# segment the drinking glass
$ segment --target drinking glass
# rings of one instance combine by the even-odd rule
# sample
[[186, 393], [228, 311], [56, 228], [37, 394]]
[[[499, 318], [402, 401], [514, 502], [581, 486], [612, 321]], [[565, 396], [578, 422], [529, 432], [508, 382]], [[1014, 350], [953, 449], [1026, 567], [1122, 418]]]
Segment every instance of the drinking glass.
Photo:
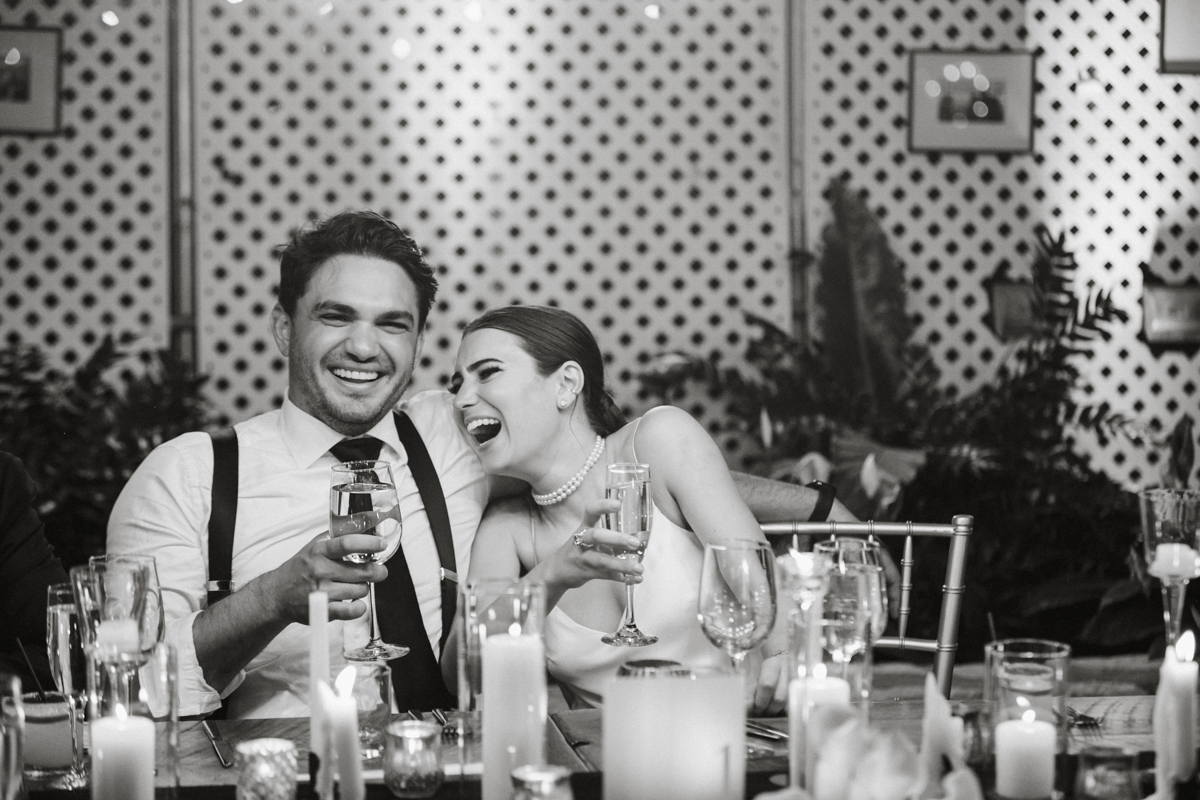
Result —
[[413, 720], [401, 720], [389, 724], [386, 731], [386, 746], [384, 766], [384, 781], [394, 796], [401, 798], [425, 798], [433, 796], [442, 785], [444, 776], [441, 753], [442, 726], [433, 722]]
[[83, 738], [79, 729], [81, 721], [76, 719], [71, 698], [60, 692], [26, 692], [22, 698], [25, 717], [25, 728], [23, 745], [24, 773], [28, 790], [71, 789], [87, 786], [83, 768]]
[[359, 740], [361, 757], [364, 762], [378, 759], [383, 755], [385, 730], [389, 721], [392, 703], [392, 679], [390, 667], [385, 662], [368, 662], [362, 661], [334, 666], [331, 670], [331, 685], [337, 685], [340, 675], [347, 670], [353, 670], [354, 676], [349, 695], [354, 698], [357, 711]]
[[699, 615], [702, 628], [708, 639], [730, 657], [735, 668], [740, 672], [746, 654], [765, 640], [773, 627], [777, 613], [774, 556], [768, 543], [749, 540], [725, 540], [705, 545], [699, 595]]
[[1161, 580], [1167, 645], [1174, 645], [1180, 636], [1186, 588], [1190, 580], [1200, 576], [1200, 559], [1198, 537], [1200, 525], [1200, 491], [1181, 489], [1145, 489], [1139, 493], [1143, 541], [1149, 574]]
[[158, 578], [155, 557], [147, 555], [126, 553], [124, 554], [106, 554], [89, 557], [89, 566], [127, 563], [144, 567], [146, 571], [146, 590], [145, 601], [142, 607], [142, 617], [139, 622], [139, 631], [142, 648], [147, 653], [164, 640], [165, 628], [165, 617], [162, 606], [162, 593]]
[[863, 564], [879, 567], [878, 571], [871, 570], [867, 572], [872, 605], [871, 631], [872, 641], [883, 635], [887, 620], [887, 589], [883, 569], [884, 562], [881, 544], [872, 540], [845, 537], [818, 542], [814, 546], [814, 552], [828, 554], [835, 568], [843, 571], [847, 564]]
[[[616, 557], [641, 563], [650, 535], [653, 509], [650, 491], [649, 465], [628, 463], [608, 465], [606, 476], [606, 498], [620, 500], [621, 510], [606, 515], [605, 524], [607, 528], [638, 537], [638, 546], [633, 550], [616, 547], [598, 547], [601, 551]], [[626, 578], [626, 611], [618, 631], [600, 638], [603, 643], [616, 646], [645, 646], [657, 642], [657, 637], [645, 634], [637, 628], [634, 609], [634, 582], [631, 576]]]
[[1108, 746], [1088, 746], [1079, 750], [1074, 795], [1075, 800], [1139, 800], [1141, 796], [1138, 787], [1137, 750]]
[[822, 665], [823, 601], [828, 589], [832, 560], [827, 553], [819, 551], [806, 552], [792, 549], [776, 560], [782, 590], [797, 606], [789, 613], [789, 729], [789, 787], [804, 789], [807, 778], [806, 764], [808, 760], [807, 733], [811, 705], [808, 701], [807, 689], [815, 667]]
[[[375, 554], [357, 553], [348, 555], [343, 559], [351, 563], [386, 562], [397, 550], [401, 541], [402, 524], [395, 487], [389, 464], [379, 461], [352, 461], [333, 466], [331, 473], [330, 510], [330, 536], [334, 537], [352, 534], [367, 534], [381, 537], [386, 545], [385, 550]], [[354, 661], [385, 661], [407, 655], [409, 648], [383, 642], [379, 632], [375, 600], [375, 583], [369, 583], [369, 607], [371, 638], [366, 646], [345, 653], [346, 659]]]
[[0, 800], [14, 800], [23, 792], [23, 758], [24, 714], [21, 683], [19, 677], [0, 672]]
[[843, 665], [843, 671], [856, 654], [869, 652], [873, 625], [880, 615], [878, 586], [881, 579], [881, 568], [861, 563], [847, 563], [831, 569], [825, 601], [824, 622], [825, 644], [834, 661]]
[[86, 658], [84, 654], [73, 590], [70, 583], [58, 583], [47, 586], [47, 652], [52, 676], [58, 690], [76, 701], [82, 697], [86, 684]]

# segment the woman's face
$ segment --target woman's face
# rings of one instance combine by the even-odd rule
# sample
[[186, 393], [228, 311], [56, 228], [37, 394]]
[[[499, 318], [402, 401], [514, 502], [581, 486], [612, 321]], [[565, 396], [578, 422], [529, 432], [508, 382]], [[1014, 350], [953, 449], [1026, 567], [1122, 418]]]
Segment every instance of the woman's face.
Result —
[[523, 348], [517, 335], [494, 329], [480, 329], [464, 336], [458, 352], [451, 387], [455, 394], [455, 405], [474, 449], [488, 473], [507, 475], [534, 482], [554, 455], [544, 445], [553, 436], [560, 413], [556, 406], [556, 383], [551, 376], [541, 376], [534, 360]]

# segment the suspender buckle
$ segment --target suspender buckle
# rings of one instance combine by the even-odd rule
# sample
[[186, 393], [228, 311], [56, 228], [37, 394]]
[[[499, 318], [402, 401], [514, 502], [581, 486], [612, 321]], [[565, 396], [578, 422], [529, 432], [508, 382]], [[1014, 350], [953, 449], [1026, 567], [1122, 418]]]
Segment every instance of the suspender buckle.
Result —
[[211, 592], [216, 592], [231, 593], [236, 591], [236, 585], [233, 581], [217, 580], [211, 580], [206, 582], [206, 591]]
[[456, 572], [443, 567], [439, 569], [440, 575], [440, 579], [443, 581], [449, 581], [454, 583], [458, 583], [458, 576]]

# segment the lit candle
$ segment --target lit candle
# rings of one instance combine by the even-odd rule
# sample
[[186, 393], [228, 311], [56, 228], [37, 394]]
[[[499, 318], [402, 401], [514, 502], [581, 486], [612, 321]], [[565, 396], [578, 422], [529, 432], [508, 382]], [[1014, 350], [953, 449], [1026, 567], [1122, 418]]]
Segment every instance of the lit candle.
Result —
[[1198, 664], [1192, 660], [1195, 648], [1194, 633], [1188, 631], [1181, 635], [1175, 647], [1168, 647], [1161, 667], [1155, 707], [1154, 727], [1157, 751], [1164, 754], [1166, 766], [1164, 777], [1178, 781], [1187, 781], [1195, 770], [1197, 699]]
[[[341, 800], [363, 800], [365, 793], [358, 729], [357, 705], [353, 693], [355, 671], [352, 665], [346, 667], [335, 681], [338, 695], [326, 694], [322, 714], [328, 725], [327, 734], [330, 738], [330, 748], [336, 755], [338, 780]], [[318, 684], [327, 691], [326, 684]]]
[[1024, 712], [1021, 719], [1001, 721], [995, 728], [996, 793], [1000, 796], [1014, 800], [1034, 800], [1050, 797], [1053, 792], [1056, 745], [1056, 728], [1051, 722], [1036, 719], [1036, 712], [1031, 709]]
[[[824, 664], [817, 663], [813, 670], [813, 676], [792, 679], [789, 684], [788, 703], [789, 757], [791, 785], [798, 786], [802, 765], [811, 782], [817, 747], [825, 732], [811, 731], [812, 737], [806, 736], [805, 723], [811, 721], [807, 712], [817, 706], [850, 709], [851, 688], [849, 682], [843, 679], [827, 675]], [[810, 738], [813, 746], [809, 749], [806, 745]], [[842, 715], [834, 715], [840, 720]]]
[[330, 671], [328, 619], [328, 594], [323, 591], [314, 591], [309, 594], [310, 661], [309, 677], [310, 685], [310, 733], [309, 766], [310, 780], [315, 787], [319, 797], [333, 800], [333, 776], [332, 765], [321, 763], [327, 760], [327, 729], [322, 715], [323, 703], [319, 688], [327, 679]]
[[1194, 549], [1184, 543], [1164, 543], [1156, 545], [1153, 562], [1148, 566], [1148, 572], [1161, 580], [1189, 580], [1197, 576], [1200, 557]]
[[137, 620], [132, 619], [113, 619], [101, 621], [97, 628], [95, 643], [98, 648], [113, 651], [133, 651], [138, 650], [140, 640]]
[[92, 800], [154, 800], [155, 742], [154, 722], [146, 717], [127, 716], [123, 707], [117, 706], [116, 715], [94, 719], [90, 724], [91, 773]]
[[512, 794], [511, 771], [516, 766], [545, 763], [545, 727], [547, 711], [544, 647], [540, 637], [531, 635], [494, 634], [483, 639], [482, 655], [483, 800], [508, 800]]

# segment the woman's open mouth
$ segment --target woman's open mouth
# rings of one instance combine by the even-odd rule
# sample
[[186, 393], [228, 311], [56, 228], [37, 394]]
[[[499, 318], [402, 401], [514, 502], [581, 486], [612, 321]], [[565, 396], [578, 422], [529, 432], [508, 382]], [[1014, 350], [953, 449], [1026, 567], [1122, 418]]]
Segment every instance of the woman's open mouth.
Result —
[[468, 432], [474, 437], [479, 444], [483, 444], [497, 436], [501, 428], [501, 424], [499, 420], [492, 418], [476, 418], [467, 423], [466, 427]]

